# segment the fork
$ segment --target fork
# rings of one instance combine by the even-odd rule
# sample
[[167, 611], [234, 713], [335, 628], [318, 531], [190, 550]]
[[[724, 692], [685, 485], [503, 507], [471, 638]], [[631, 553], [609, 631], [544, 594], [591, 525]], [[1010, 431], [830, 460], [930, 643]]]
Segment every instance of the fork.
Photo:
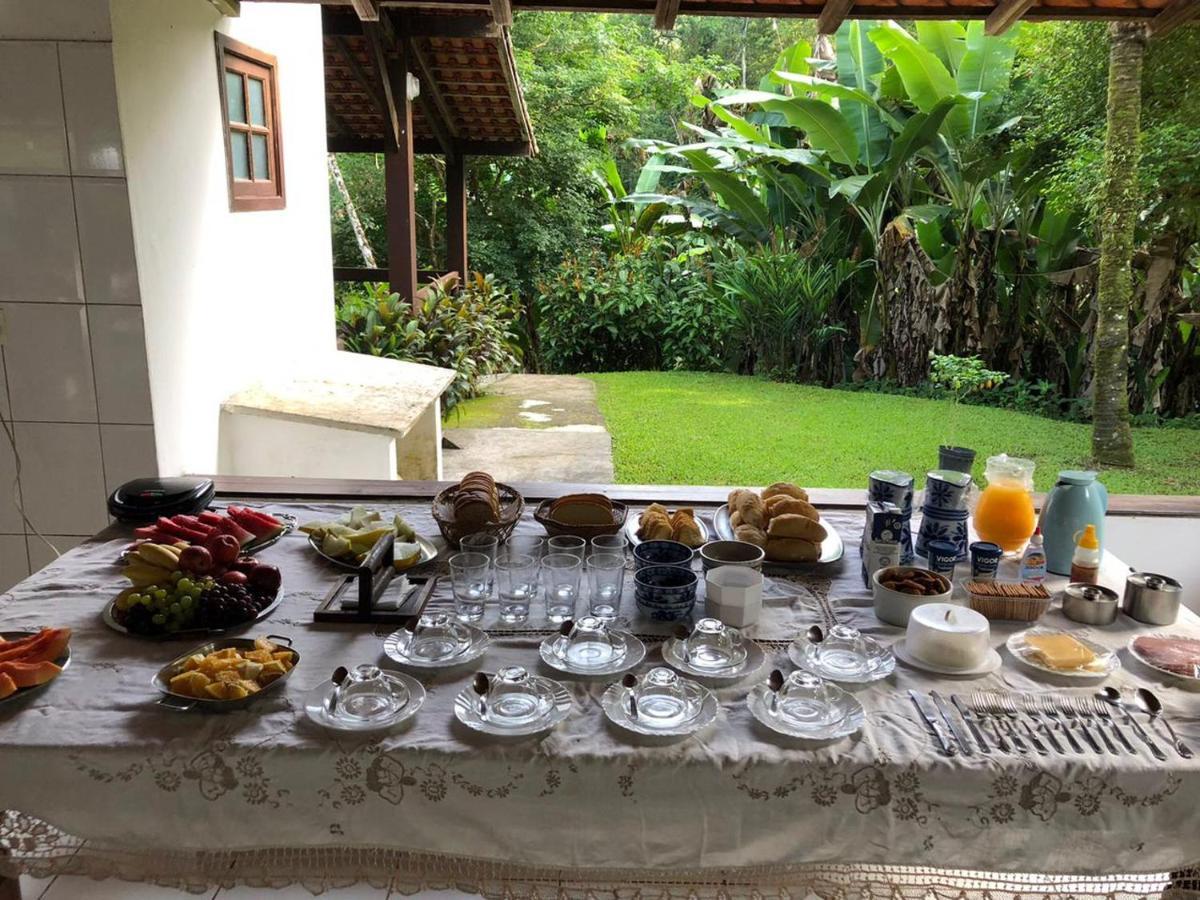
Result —
[[1061, 716], [1053, 698], [1047, 695], [1043, 695], [1039, 699], [1042, 711], [1061, 730], [1074, 752], [1083, 754], [1085, 750], [1076, 738]]
[[1006, 693], [999, 695], [1001, 706], [1007, 713], [1014, 723], [1024, 726], [1030, 741], [1039, 755], [1045, 755], [1049, 752], [1033, 729], [1020, 715], [1021, 711], [1012, 695]]
[[996, 745], [1003, 753], [1013, 753], [1013, 748], [1005, 737], [995, 718], [990, 704], [980, 702], [980, 698], [986, 696], [978, 693], [968, 698], [969, 706], [986, 724], [990, 725]]
[[[1007, 716], [1007, 711], [1003, 706], [999, 695], [979, 692], [973, 695], [972, 704], [976, 709], [986, 711], [995, 723], [999, 723], [1004, 726], [1004, 730], [1016, 751], [1028, 755], [1028, 748]], [[997, 733], [1000, 734], [1000, 729], [997, 725]]]
[[1047, 740], [1058, 754], [1065, 755], [1066, 751], [1055, 735], [1050, 725], [1042, 716], [1038, 708], [1036, 698], [1025, 694], [1023, 703], [1025, 711], [1044, 733]]
[[[1074, 723], [1078, 723], [1084, 735], [1097, 753], [1103, 752], [1092, 731], [1088, 726], [1084, 711], [1080, 707], [1082, 699], [1070, 696], [1063, 698], [1062, 710], [1065, 716]], [[1113, 755], [1119, 755], [1118, 751], [1106, 733], [1101, 729], [1097, 729], [1108, 752]]]
[[1081, 698], [1081, 702], [1088, 704], [1091, 708], [1093, 716], [1103, 721], [1107, 721], [1109, 725], [1129, 754], [1138, 754], [1136, 748], [1123, 731], [1106, 703], [1096, 698]]

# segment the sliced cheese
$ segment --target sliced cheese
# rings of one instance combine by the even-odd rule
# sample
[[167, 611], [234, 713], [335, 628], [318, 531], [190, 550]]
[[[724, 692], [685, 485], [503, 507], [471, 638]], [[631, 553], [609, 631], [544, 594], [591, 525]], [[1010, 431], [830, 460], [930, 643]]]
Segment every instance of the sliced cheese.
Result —
[[1066, 634], [1028, 635], [1025, 640], [1031, 651], [1031, 655], [1047, 667], [1058, 670], [1072, 670], [1086, 667], [1096, 659], [1095, 654], [1078, 640]]

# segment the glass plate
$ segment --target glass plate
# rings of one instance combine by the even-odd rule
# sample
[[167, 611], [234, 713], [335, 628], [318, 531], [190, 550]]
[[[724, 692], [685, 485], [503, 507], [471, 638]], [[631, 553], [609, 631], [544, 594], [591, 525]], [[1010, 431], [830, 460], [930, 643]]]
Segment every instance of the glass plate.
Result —
[[742, 641], [747, 653], [739, 665], [721, 670], [695, 668], [688, 663], [684, 655], [684, 642], [673, 637], [666, 640], [662, 647], [662, 655], [665, 662], [674, 669], [699, 680], [703, 683], [730, 684], [757, 673], [765, 662], [765, 656], [762, 650], [755, 642], [748, 640]]
[[[788, 562], [763, 559], [763, 572], [783, 572], [802, 571], [837, 561], [844, 555], [844, 542], [833, 524], [822, 523], [828, 533], [821, 546], [821, 556], [816, 562]], [[723, 504], [713, 515], [714, 529], [719, 538], [725, 540], [736, 540], [730, 518], [727, 504]]]
[[864, 721], [863, 705], [854, 697], [840, 688], [835, 702], [842, 713], [841, 719], [833, 724], [811, 729], [801, 727], [771, 712], [766, 695], [770, 689], [763, 683], [753, 688], [747, 698], [747, 705], [753, 717], [770, 730], [791, 737], [816, 741], [835, 740], [849, 735], [861, 729]]
[[875, 652], [869, 656], [867, 668], [861, 674], [849, 675], [840, 670], [831, 670], [822, 665], [816, 652], [819, 646], [804, 639], [804, 644], [794, 641], [787, 648], [788, 657], [795, 665], [830, 681], [854, 684], [866, 684], [885, 678], [893, 672], [896, 664], [896, 659], [891, 649], [864, 635], [869, 640], [868, 647], [873, 647]]
[[426, 693], [419, 681], [404, 673], [386, 671], [384, 677], [408, 690], [407, 701], [388, 716], [373, 720], [366, 721], [328, 715], [328, 702], [336, 686], [330, 680], [319, 685], [305, 695], [305, 711], [313, 722], [330, 730], [351, 733], [370, 733], [389, 729], [414, 716], [423, 704]]
[[643, 720], [631, 718], [628, 702], [628, 689], [618, 683], [610, 686], [602, 696], [601, 703], [608, 719], [621, 728], [644, 736], [679, 737], [695, 733], [711, 724], [716, 718], [719, 708], [716, 698], [707, 688], [693, 681], [681, 679], [689, 704], [696, 708], [696, 713], [689, 719], [670, 727], [654, 727]]
[[470, 685], [464, 689], [455, 697], [454, 710], [457, 719], [471, 729], [489, 735], [506, 737], [527, 736], [548, 730], [566, 718], [572, 707], [572, 697], [563, 685], [552, 679], [530, 674], [530, 683], [539, 694], [549, 699], [551, 708], [538, 719], [512, 726], [503, 725], [493, 720], [481, 718], [479, 711], [479, 697]]
[[485, 632], [469, 624], [456, 623], [466, 631], [470, 639], [460, 652], [444, 659], [430, 660], [408, 656], [408, 642], [412, 634], [404, 629], [394, 632], [384, 639], [384, 651], [388, 658], [401, 665], [420, 669], [442, 669], [456, 667], [472, 661], [482, 656], [490, 644], [490, 639]]
[[[1006, 641], [1006, 646], [1011, 654], [1022, 663], [1040, 672], [1071, 679], [1097, 679], [1106, 678], [1121, 666], [1116, 652], [1089, 639], [1085, 633], [1075, 633], [1049, 628], [1032, 628], [1013, 635]], [[1032, 649], [1027, 642], [1026, 637], [1034, 635], [1054, 635], [1061, 634], [1069, 636], [1096, 654], [1096, 658], [1088, 667], [1069, 670], [1056, 669], [1045, 665], [1034, 658]]]
[[613, 636], [621, 639], [624, 643], [623, 652], [603, 665], [586, 667], [573, 665], [559, 657], [554, 651], [553, 646], [562, 635], [554, 634], [547, 638], [540, 644], [539, 649], [542, 660], [550, 667], [567, 674], [579, 676], [607, 676], [623, 672], [634, 668], [642, 662], [646, 653], [645, 645], [635, 636], [626, 632], [612, 631]]

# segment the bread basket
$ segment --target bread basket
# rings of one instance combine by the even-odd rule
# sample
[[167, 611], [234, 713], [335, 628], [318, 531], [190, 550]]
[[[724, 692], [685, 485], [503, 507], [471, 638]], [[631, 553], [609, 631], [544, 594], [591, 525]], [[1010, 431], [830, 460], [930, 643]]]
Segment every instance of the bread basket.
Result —
[[626, 505], [617, 501], [612, 501], [612, 514], [613, 520], [611, 524], [586, 525], [565, 524], [550, 518], [549, 511], [555, 500], [547, 498], [539, 504], [534, 513], [535, 520], [542, 525], [550, 536], [569, 535], [589, 540], [599, 536], [617, 534], [623, 527], [627, 517], [628, 509]]
[[449, 486], [438, 493], [432, 503], [432, 514], [442, 535], [451, 546], [457, 548], [463, 538], [476, 533], [484, 533], [494, 535], [502, 542], [506, 541], [515, 528], [521, 517], [524, 509], [524, 500], [516, 490], [507, 484], [496, 482], [500, 511], [499, 521], [477, 526], [460, 525], [455, 519], [454, 500], [459, 488], [458, 483]]
[[996, 586], [998, 582], [973, 582], [969, 581], [962, 584], [969, 596], [969, 607], [993, 621], [1035, 622], [1045, 614], [1051, 605], [1051, 597], [1048, 591], [1043, 591], [1047, 596], [1039, 597], [1004, 596], [996, 594], [977, 592], [977, 586]]

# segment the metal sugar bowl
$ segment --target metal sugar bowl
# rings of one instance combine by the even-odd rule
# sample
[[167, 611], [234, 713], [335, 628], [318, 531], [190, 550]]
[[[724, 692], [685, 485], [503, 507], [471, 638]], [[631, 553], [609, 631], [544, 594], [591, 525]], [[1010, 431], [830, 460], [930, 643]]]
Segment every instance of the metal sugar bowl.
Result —
[[1080, 623], [1097, 626], [1106, 626], [1112, 624], [1116, 619], [1120, 600], [1116, 592], [1104, 586], [1087, 583], [1071, 583], [1064, 588], [1062, 596], [1062, 611], [1067, 618]]
[[1134, 572], [1128, 576], [1121, 607], [1126, 614], [1143, 623], [1162, 626], [1174, 624], [1181, 604], [1182, 590], [1180, 583], [1171, 577], [1154, 573]]

